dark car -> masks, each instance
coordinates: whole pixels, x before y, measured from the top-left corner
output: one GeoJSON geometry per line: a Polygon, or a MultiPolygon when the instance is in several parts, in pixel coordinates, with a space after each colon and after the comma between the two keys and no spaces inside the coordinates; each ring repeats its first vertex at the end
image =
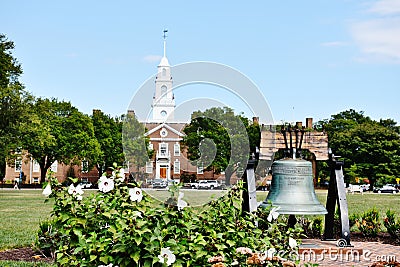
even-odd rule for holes
{"type": "Polygon", "coordinates": [[[373,192],[376,193],[390,193],[394,194],[399,193],[399,189],[398,189],[391,185],[384,185],[383,187],[379,188],[374,188],[373,192]]]}
{"type": "Polygon", "coordinates": [[[166,179],[154,179],[152,183],[154,189],[155,188],[166,188],[168,184],[167,183],[166,179]]]}

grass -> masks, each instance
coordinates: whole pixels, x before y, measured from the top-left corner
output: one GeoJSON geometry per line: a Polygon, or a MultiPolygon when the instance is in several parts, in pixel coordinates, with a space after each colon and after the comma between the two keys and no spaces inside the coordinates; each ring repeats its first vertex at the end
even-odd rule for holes
{"type": "MultiPolygon", "coordinates": [[[[0,189],[0,251],[12,248],[31,246],[35,241],[40,221],[49,218],[52,207],[52,201],[44,203],[45,197],[41,195],[42,190],[20,190],[0,189]]],[[[390,194],[375,194],[367,192],[363,194],[348,194],[347,198],[349,210],[349,214],[365,212],[375,207],[383,217],[387,210],[391,209],[400,217],[400,194],[396,195],[390,194]]],[[[211,200],[216,198],[221,192],[210,190],[184,190],[185,195],[184,199],[192,206],[204,205],[211,200]]],[[[0,261],[0,266],[23,267],[31,267],[36,266],[41,267],[54,266],[54,265],[43,263],[33,263],[4,261],[0,261]]],[[[147,192],[152,196],[160,200],[164,200],[169,196],[169,192],[164,190],[153,190],[147,192]]],[[[319,200],[325,206],[327,190],[317,190],[316,193],[319,200]]],[[[257,201],[263,201],[266,197],[268,192],[257,191],[257,201]]]]}
{"type": "Polygon", "coordinates": [[[0,189],[0,249],[1,250],[19,247],[29,246],[34,243],[39,226],[39,222],[48,218],[52,208],[52,202],[44,203],[45,197],[41,195],[42,190],[18,190],[0,189]]]}
{"type": "Polygon", "coordinates": [[[33,262],[11,261],[0,261],[0,266],[5,267],[48,267],[57,266],[52,264],[47,263],[33,262]]]}

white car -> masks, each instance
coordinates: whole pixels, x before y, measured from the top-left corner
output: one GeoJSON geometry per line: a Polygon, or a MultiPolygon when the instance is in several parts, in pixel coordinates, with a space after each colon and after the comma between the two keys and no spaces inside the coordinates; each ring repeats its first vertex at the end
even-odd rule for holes
{"type": "Polygon", "coordinates": [[[200,180],[198,184],[197,189],[214,189],[219,188],[221,187],[219,183],[215,180],[200,180]]]}
{"type": "Polygon", "coordinates": [[[82,187],[80,188],[84,188],[88,189],[92,187],[92,183],[88,182],[82,182],[78,184],[82,187]]]}

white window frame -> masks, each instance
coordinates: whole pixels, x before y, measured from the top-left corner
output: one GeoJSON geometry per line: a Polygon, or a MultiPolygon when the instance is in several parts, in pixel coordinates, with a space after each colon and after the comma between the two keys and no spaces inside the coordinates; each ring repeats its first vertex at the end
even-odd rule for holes
{"type": "Polygon", "coordinates": [[[81,165],[82,174],[83,173],[88,173],[89,171],[89,162],[86,160],[82,160],[81,165]],[[85,168],[85,164],[86,166],[86,171],[85,168]]]}
{"type": "Polygon", "coordinates": [[[180,145],[181,144],[178,143],[174,144],[174,156],[180,156],[180,145]]]}
{"type": "Polygon", "coordinates": [[[22,169],[22,159],[15,159],[15,172],[20,172],[22,169]]]}
{"type": "Polygon", "coordinates": [[[58,164],[57,160],[55,161],[54,161],[50,167],[51,171],[55,173],[57,172],[58,168],[58,164]]]}
{"type": "Polygon", "coordinates": [[[148,161],[147,163],[146,161],[146,173],[151,174],[153,173],[153,163],[152,161],[148,161]]]}
{"type": "Polygon", "coordinates": [[[174,163],[174,174],[180,174],[180,162],[177,158],[174,163]]]}
{"type": "Polygon", "coordinates": [[[40,172],[40,167],[39,163],[35,160],[33,160],[32,165],[33,163],[32,172],[40,172]]]}
{"type": "Polygon", "coordinates": [[[168,154],[168,143],[160,143],[159,152],[160,155],[163,156],[167,156],[168,154]],[[165,149],[165,153],[161,152],[165,149]]]}
{"type": "Polygon", "coordinates": [[[199,164],[198,163],[197,170],[197,174],[204,174],[204,168],[203,163],[199,164]]]}

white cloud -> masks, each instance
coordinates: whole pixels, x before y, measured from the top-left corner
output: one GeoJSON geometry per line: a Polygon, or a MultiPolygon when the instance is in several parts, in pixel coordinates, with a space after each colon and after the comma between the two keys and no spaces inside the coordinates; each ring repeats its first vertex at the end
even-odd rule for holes
{"type": "Polygon", "coordinates": [[[365,57],[365,61],[369,61],[366,59],[370,59],[374,61],[378,61],[400,63],[400,18],[383,18],[379,19],[375,19],[353,23],[351,31],[354,40],[359,47],[363,57],[365,57]]]}
{"type": "Polygon", "coordinates": [[[378,0],[377,2],[373,3],[371,7],[368,11],[372,13],[376,13],[382,15],[400,14],[400,1],[398,0],[378,0]]]}
{"type": "Polygon", "coordinates": [[[350,32],[355,43],[360,48],[360,54],[357,58],[358,61],[367,63],[368,62],[400,63],[400,0],[378,0],[371,4],[367,12],[375,14],[375,18],[366,19],[359,21],[353,22],[350,29],[350,32]]]}
{"type": "Polygon", "coordinates": [[[65,54],[66,57],[71,58],[77,58],[78,56],[78,54],[74,52],[69,52],[71,53],[65,54]]]}
{"type": "Polygon", "coordinates": [[[321,43],[321,46],[332,47],[338,47],[345,46],[349,45],[345,42],[339,41],[334,41],[330,42],[327,42],[321,43]]]}
{"type": "Polygon", "coordinates": [[[146,62],[150,63],[159,62],[161,60],[162,56],[158,55],[148,55],[146,56],[142,59],[146,62]]]}

